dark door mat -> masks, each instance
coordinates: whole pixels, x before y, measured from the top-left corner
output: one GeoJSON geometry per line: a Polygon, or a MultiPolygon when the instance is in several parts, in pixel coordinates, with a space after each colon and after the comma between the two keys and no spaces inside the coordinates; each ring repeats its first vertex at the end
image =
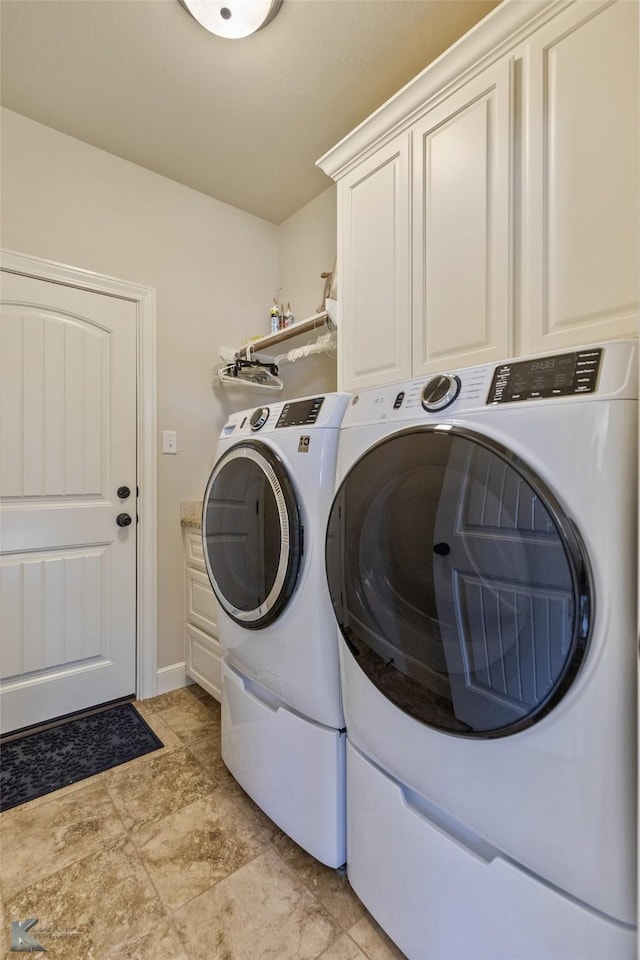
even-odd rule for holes
{"type": "Polygon", "coordinates": [[[165,746],[129,702],[99,712],[71,719],[59,725],[34,732],[0,745],[0,811],[6,810],[134,759],[165,746]]]}

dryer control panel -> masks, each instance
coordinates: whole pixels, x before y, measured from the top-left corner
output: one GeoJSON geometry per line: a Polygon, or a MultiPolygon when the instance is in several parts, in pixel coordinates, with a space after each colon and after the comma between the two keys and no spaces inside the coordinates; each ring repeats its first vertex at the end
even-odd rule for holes
{"type": "Polygon", "coordinates": [[[574,352],[536,358],[503,364],[496,367],[487,399],[488,404],[520,401],[595,392],[602,355],[601,347],[574,352]]]}
{"type": "Polygon", "coordinates": [[[568,402],[588,402],[594,399],[638,398],[637,339],[627,339],[586,346],[570,351],[510,359],[498,364],[485,364],[440,374],[368,388],[353,395],[344,415],[342,428],[386,422],[400,424],[413,420],[420,423],[438,420],[449,422],[454,418],[491,407],[498,408],[520,401],[532,403],[555,398],[568,402]]]}

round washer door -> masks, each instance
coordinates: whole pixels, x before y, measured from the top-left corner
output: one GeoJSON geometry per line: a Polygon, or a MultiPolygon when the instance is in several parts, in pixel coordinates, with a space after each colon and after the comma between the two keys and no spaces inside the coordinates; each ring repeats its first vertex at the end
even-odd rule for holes
{"type": "Polygon", "coordinates": [[[248,629],[260,629],[271,623],[282,613],[296,585],[302,555],[302,529],[295,494],[283,463],[267,445],[254,441],[247,441],[234,446],[218,460],[211,474],[204,497],[202,533],[206,568],[218,601],[230,618],[248,629]]]}
{"type": "Polygon", "coordinates": [[[568,690],[586,653],[593,609],[588,563],[580,537],[553,494],[527,466],[504,447],[478,433],[448,425],[413,429],[392,435],[370,449],[356,462],[338,489],[329,518],[326,546],[327,575],[332,602],[348,650],[372,683],[397,707],[435,729],[459,736],[489,738],[516,733],[539,720],[555,706],[568,690]]]}

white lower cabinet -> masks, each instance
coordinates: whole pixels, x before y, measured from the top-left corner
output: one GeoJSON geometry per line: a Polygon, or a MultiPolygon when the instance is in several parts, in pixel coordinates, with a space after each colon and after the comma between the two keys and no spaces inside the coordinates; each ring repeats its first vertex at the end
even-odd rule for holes
{"type": "Polygon", "coordinates": [[[200,531],[186,526],[183,533],[185,552],[185,637],[186,671],[187,675],[220,701],[221,683],[221,648],[217,638],[217,604],[206,572],[200,531]]]}

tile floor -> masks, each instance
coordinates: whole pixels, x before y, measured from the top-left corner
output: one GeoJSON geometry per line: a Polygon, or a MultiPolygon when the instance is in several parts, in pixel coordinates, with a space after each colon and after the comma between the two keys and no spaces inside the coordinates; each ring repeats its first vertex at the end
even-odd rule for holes
{"type": "Polygon", "coordinates": [[[12,960],[9,941],[11,921],[39,918],[30,933],[47,948],[49,960],[401,960],[403,956],[361,905],[344,875],[312,859],[265,816],[229,775],[220,756],[220,710],[217,702],[196,685],[135,704],[166,746],[158,751],[0,815],[0,881],[1,905],[0,958],[12,960]]]}

